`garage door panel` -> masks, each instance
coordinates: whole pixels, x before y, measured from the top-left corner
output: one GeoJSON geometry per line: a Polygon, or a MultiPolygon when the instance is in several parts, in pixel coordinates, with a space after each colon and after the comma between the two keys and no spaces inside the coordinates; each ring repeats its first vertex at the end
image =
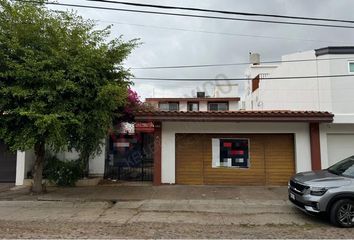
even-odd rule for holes
{"type": "Polygon", "coordinates": [[[203,147],[200,143],[202,135],[198,136],[196,135],[190,136],[187,134],[177,134],[176,137],[176,184],[191,184],[195,185],[199,184],[203,184],[203,147]]]}
{"type": "Polygon", "coordinates": [[[207,140],[209,147],[205,149],[204,166],[204,183],[214,185],[214,184],[237,185],[252,185],[253,182],[255,186],[256,185],[263,185],[265,176],[264,175],[264,164],[262,156],[264,155],[263,143],[260,136],[247,134],[248,135],[208,135],[207,140]],[[251,162],[251,167],[246,169],[228,168],[212,168],[212,148],[211,146],[212,138],[248,138],[250,139],[251,162]]]}
{"type": "Polygon", "coordinates": [[[273,134],[269,135],[255,134],[176,134],[176,182],[180,184],[200,184],[243,185],[286,185],[288,180],[295,172],[294,153],[294,142],[292,134],[273,134]],[[240,169],[234,168],[212,168],[212,138],[245,138],[249,139],[250,143],[249,149],[250,153],[250,163],[249,168],[244,168],[240,169]],[[195,143],[198,138],[198,144],[195,143]]]}
{"type": "Polygon", "coordinates": [[[327,135],[328,163],[330,166],[350,156],[354,156],[354,134],[329,134],[327,135]]]}
{"type": "Polygon", "coordinates": [[[295,173],[294,148],[294,140],[292,135],[267,135],[265,139],[265,144],[266,182],[267,185],[286,185],[290,177],[295,173]]]}

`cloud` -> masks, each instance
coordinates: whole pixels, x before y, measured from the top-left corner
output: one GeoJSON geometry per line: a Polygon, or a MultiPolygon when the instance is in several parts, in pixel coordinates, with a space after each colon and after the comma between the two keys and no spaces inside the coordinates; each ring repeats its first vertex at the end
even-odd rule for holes
{"type": "MultiPolygon", "coordinates": [[[[348,45],[354,37],[354,30],[349,29],[322,28],[299,26],[231,21],[168,16],[87,9],[77,9],[78,13],[84,17],[99,20],[102,27],[112,22],[114,26],[112,32],[114,36],[124,35],[124,39],[140,38],[144,44],[133,52],[126,62],[126,66],[131,67],[203,64],[241,62],[248,62],[248,52],[260,52],[262,60],[279,60],[285,54],[314,49],[331,45],[348,45]],[[181,31],[114,23],[118,22],[197,30],[267,36],[276,38],[280,37],[285,39],[223,35],[181,31]],[[305,41],[310,40],[320,40],[318,41],[305,41]]],[[[217,0],[201,0],[197,1],[183,0],[140,1],[136,0],[135,2],[193,7],[274,14],[329,18],[352,19],[352,9],[354,9],[354,1],[350,0],[333,1],[329,0],[316,1],[300,0],[217,0]]],[[[176,78],[214,78],[220,74],[229,78],[234,77],[243,77],[244,71],[247,66],[228,66],[230,67],[208,68],[149,70],[133,70],[134,76],[141,77],[176,78]]],[[[169,96],[173,97],[186,95],[196,90],[202,83],[169,82],[153,81],[136,81],[134,87],[143,98],[153,96],[153,89],[155,97],[169,96]]],[[[83,0],[76,0],[75,4],[89,4],[83,0]]],[[[105,3],[88,3],[92,5],[102,5],[105,3]]],[[[73,2],[68,0],[63,0],[59,2],[68,3],[73,2]]],[[[104,4],[108,6],[121,7],[120,5],[114,5],[104,4]]]]}

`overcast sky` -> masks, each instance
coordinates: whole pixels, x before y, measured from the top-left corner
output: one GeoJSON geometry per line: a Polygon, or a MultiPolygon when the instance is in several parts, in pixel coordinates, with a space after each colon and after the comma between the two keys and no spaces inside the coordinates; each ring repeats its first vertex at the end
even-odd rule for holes
{"type": "MultiPolygon", "coordinates": [[[[247,62],[249,58],[249,52],[256,52],[260,54],[263,61],[280,59],[281,55],[320,48],[325,46],[354,45],[354,29],[348,29],[313,27],[260,23],[168,16],[91,9],[75,8],[79,14],[86,18],[98,20],[99,28],[113,23],[112,34],[117,37],[121,35],[126,39],[140,38],[143,44],[133,51],[125,63],[126,67],[138,67],[226,63],[247,62]],[[215,34],[167,29],[165,28],[176,28],[197,31],[206,31],[237,34],[235,35],[215,34]],[[243,35],[255,35],[264,37],[252,37],[243,35]]],[[[353,14],[354,0],[231,0],[172,0],[138,1],[134,2],[204,8],[212,9],[286,15],[354,20],[353,14]]],[[[182,78],[227,78],[244,77],[245,66],[181,69],[141,70],[132,70],[133,74],[137,77],[182,78]]],[[[134,80],[135,84],[133,87],[143,99],[147,97],[167,97],[190,96],[196,89],[203,90],[203,83],[199,82],[188,83],[184,82],[173,82],[134,80]]],[[[143,9],[114,4],[88,2],[84,0],[57,0],[62,3],[70,3],[121,8],[143,9]]],[[[65,7],[54,7],[58,9],[65,9],[65,7]]],[[[145,9],[151,10],[160,11],[155,9],[145,9]]]]}

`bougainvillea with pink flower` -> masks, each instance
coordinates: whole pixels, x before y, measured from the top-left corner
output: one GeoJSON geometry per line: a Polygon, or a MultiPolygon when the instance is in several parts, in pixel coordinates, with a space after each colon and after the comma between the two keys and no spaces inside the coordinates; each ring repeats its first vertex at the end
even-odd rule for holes
{"type": "Polygon", "coordinates": [[[121,113],[121,116],[117,119],[116,120],[115,125],[120,123],[123,122],[127,122],[131,123],[135,121],[134,114],[137,111],[147,110],[151,110],[151,106],[148,105],[142,102],[137,92],[130,88],[128,88],[128,92],[125,106],[121,109],[117,109],[119,110],[117,111],[121,113]]]}

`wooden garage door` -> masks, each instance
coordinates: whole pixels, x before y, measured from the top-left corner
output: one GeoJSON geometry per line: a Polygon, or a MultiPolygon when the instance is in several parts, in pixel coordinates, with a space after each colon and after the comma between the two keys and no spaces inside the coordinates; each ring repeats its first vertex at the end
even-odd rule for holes
{"type": "Polygon", "coordinates": [[[294,155],[294,143],[292,134],[265,135],[259,134],[242,134],[236,135],[232,134],[176,134],[176,184],[195,184],[256,185],[286,185],[289,179],[295,172],[294,155]],[[250,167],[245,169],[219,167],[217,168],[212,168],[212,138],[248,138],[250,143],[249,149],[250,153],[250,167]]]}
{"type": "Polygon", "coordinates": [[[0,142],[0,182],[15,182],[16,174],[16,154],[9,151],[4,143],[0,142]]]}
{"type": "Polygon", "coordinates": [[[202,136],[193,134],[194,135],[189,135],[177,134],[176,137],[176,183],[185,184],[204,184],[203,175],[203,165],[204,151],[203,144],[200,144],[202,136]]]}

